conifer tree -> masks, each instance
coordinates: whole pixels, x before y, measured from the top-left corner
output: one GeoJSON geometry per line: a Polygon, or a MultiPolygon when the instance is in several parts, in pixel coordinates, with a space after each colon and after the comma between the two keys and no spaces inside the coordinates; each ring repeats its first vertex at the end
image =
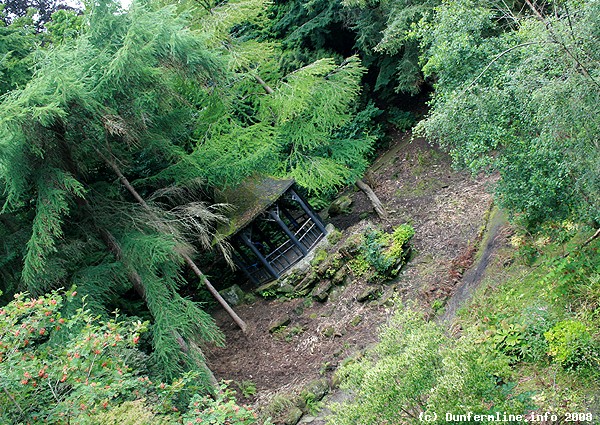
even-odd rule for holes
{"type": "Polygon", "coordinates": [[[38,70],[27,86],[8,95],[1,104],[0,180],[5,188],[3,216],[7,220],[19,220],[28,235],[24,244],[22,266],[11,273],[20,275],[23,288],[35,294],[72,283],[78,284],[82,294],[87,294],[89,305],[100,311],[119,302],[119,298],[138,283],[142,284],[143,299],[152,316],[153,362],[164,376],[172,377],[203,362],[202,352],[194,346],[208,342],[221,344],[223,339],[212,318],[197,304],[179,295],[177,290],[183,282],[181,253],[191,256],[194,249],[187,240],[188,227],[182,225],[185,221],[197,224],[193,235],[202,242],[210,241],[211,222],[219,218],[216,211],[197,202],[171,210],[164,209],[169,200],[163,190],[157,195],[150,214],[120,189],[120,185],[98,154],[98,150],[112,154],[132,178],[140,193],[150,195],[160,187],[192,187],[200,172],[187,154],[194,117],[205,98],[210,97],[218,79],[225,75],[220,57],[205,46],[202,35],[189,29],[185,20],[175,14],[173,7],[153,8],[147,4],[134,4],[128,13],[121,12],[117,3],[103,1],[96,4],[86,17],[86,33],[78,38],[43,54],[38,70]],[[185,87],[194,87],[195,98],[186,97],[185,87]],[[183,210],[191,212],[182,218],[183,210]]]}
{"type": "MultiPolygon", "coordinates": [[[[338,64],[333,58],[322,58],[283,76],[276,62],[281,56],[281,47],[275,42],[258,41],[244,32],[243,28],[264,26],[264,12],[268,4],[260,0],[237,0],[214,8],[198,20],[198,25],[207,33],[215,46],[225,46],[224,53],[235,76],[233,89],[212,104],[213,110],[205,115],[214,122],[199,128],[197,133],[199,142],[193,155],[199,158],[207,179],[217,186],[234,185],[246,176],[259,171],[282,176],[292,177],[312,194],[320,195],[331,192],[341,186],[353,183],[362,176],[368,164],[367,158],[377,138],[367,132],[373,111],[369,110],[357,113],[356,105],[361,88],[361,79],[365,71],[357,57],[353,56],[338,64]]],[[[363,186],[375,198],[374,192],[363,186]]],[[[385,214],[379,202],[379,212],[385,214]]]]}

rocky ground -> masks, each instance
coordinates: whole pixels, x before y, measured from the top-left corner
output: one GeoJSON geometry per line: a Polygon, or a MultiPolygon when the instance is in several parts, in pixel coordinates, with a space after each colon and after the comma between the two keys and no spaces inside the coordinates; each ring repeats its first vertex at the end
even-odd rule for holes
{"type": "MultiPolygon", "coordinates": [[[[208,364],[218,379],[231,380],[242,401],[253,405],[281,423],[294,423],[301,411],[292,405],[297,404],[305,412],[315,411],[319,404],[309,405],[316,397],[309,397],[309,402],[289,402],[309,386],[312,392],[320,393],[319,385],[331,385],[332,373],[344,359],[376,342],[379,328],[390,316],[398,302],[409,299],[415,300],[433,314],[453,293],[463,274],[472,264],[491,206],[490,186],[495,179],[488,176],[474,177],[451,168],[449,157],[419,138],[411,142],[409,134],[397,134],[391,148],[376,160],[365,178],[391,213],[389,223],[378,223],[388,231],[403,223],[410,223],[416,232],[413,238],[411,259],[395,280],[378,287],[377,295],[362,299],[366,291],[374,287],[364,276],[355,276],[347,265],[341,267],[341,273],[347,276],[343,285],[332,285],[325,301],[318,301],[315,297],[263,299],[259,296],[255,302],[238,306],[235,311],[250,325],[249,335],[243,335],[224,311],[215,311],[214,316],[226,335],[226,347],[207,351],[208,364]],[[273,324],[279,320],[286,320],[286,325],[273,332],[273,324]]],[[[359,233],[370,223],[378,222],[365,195],[353,189],[345,193],[353,199],[349,210],[327,220],[341,230],[345,239],[359,233]]],[[[304,423],[312,421],[311,414],[304,416],[304,423]]]]}

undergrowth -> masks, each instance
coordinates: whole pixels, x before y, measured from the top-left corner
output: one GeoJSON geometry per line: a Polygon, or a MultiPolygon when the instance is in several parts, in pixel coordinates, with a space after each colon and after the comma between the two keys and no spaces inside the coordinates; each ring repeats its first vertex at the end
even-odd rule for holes
{"type": "Polygon", "coordinates": [[[486,278],[470,302],[461,310],[453,329],[461,329],[457,335],[449,336],[442,326],[424,319],[416,305],[399,311],[380,336],[381,342],[361,360],[342,367],[338,372],[343,386],[355,392],[357,400],[334,406],[330,424],[379,423],[388,419],[392,423],[421,423],[422,414],[438,413],[436,419],[427,416],[429,423],[446,423],[444,412],[470,412],[485,414],[502,413],[530,415],[552,412],[563,419],[568,412],[586,412],[584,423],[598,423],[600,412],[600,273],[600,240],[584,242],[590,235],[589,231],[572,232],[568,237],[557,231],[528,239],[530,250],[523,248],[523,243],[497,253],[495,262],[490,265],[486,278]],[[535,259],[529,258],[531,251],[535,251],[535,259]]]}

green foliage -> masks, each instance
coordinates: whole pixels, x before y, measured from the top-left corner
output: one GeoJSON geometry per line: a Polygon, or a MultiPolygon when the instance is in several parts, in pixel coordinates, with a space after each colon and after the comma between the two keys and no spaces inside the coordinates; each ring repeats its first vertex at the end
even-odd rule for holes
{"type": "Polygon", "coordinates": [[[381,91],[384,97],[389,97],[391,90],[413,94],[418,93],[424,80],[419,66],[420,54],[419,44],[420,36],[417,30],[417,25],[423,25],[431,20],[434,8],[440,4],[439,0],[416,1],[412,0],[391,1],[387,0],[342,0],[349,17],[350,25],[357,34],[356,45],[366,56],[365,60],[367,64],[373,67],[378,73],[374,88],[381,91]]]}
{"type": "Polygon", "coordinates": [[[343,237],[343,233],[340,231],[336,229],[332,230],[329,234],[328,232],[327,238],[328,242],[333,246],[337,244],[343,237]]]}
{"type": "Polygon", "coordinates": [[[593,340],[585,325],[577,320],[568,320],[559,322],[543,334],[548,342],[548,354],[552,357],[554,361],[567,369],[576,369],[582,367],[598,367],[600,359],[597,344],[593,340]]]}
{"type": "MultiPolygon", "coordinates": [[[[119,4],[109,1],[95,4],[83,18],[60,12],[48,31],[49,35],[63,38],[53,49],[38,52],[39,61],[36,72],[27,85],[6,95],[0,105],[0,179],[3,190],[3,214],[14,229],[22,228],[27,235],[27,242],[21,246],[20,261],[2,259],[15,268],[10,275],[19,277],[26,288],[35,295],[76,281],[81,292],[89,295],[89,305],[99,315],[131,298],[130,290],[134,289],[137,297],[131,305],[143,300],[144,311],[151,319],[151,337],[153,349],[149,364],[166,379],[171,380],[188,370],[198,370],[198,378],[209,387],[203,354],[194,341],[222,344],[223,338],[213,319],[196,303],[179,295],[178,289],[184,282],[180,252],[192,254],[193,248],[186,239],[191,235],[196,242],[207,246],[219,215],[190,194],[198,192],[199,165],[189,147],[200,104],[214,95],[208,87],[227,73],[219,54],[208,49],[204,36],[189,29],[189,21],[175,13],[174,7],[156,8],[147,4],[134,4],[128,13],[121,12],[119,4]],[[150,213],[125,195],[113,171],[105,159],[116,164],[148,201],[150,213]],[[76,32],[81,18],[86,31],[74,40],[65,40],[76,32]]],[[[12,230],[8,241],[21,241],[19,231],[12,230]]]]}
{"type": "Polygon", "coordinates": [[[594,242],[589,245],[578,250],[565,258],[560,258],[555,261],[552,267],[543,279],[544,283],[548,284],[552,283],[555,288],[555,293],[554,297],[564,303],[576,303],[583,311],[593,315],[596,310],[600,307],[600,261],[597,254],[598,250],[598,243],[594,242]]]}
{"type": "Polygon", "coordinates": [[[255,395],[257,393],[257,389],[256,385],[253,381],[247,380],[242,380],[244,381],[236,382],[236,384],[241,392],[242,396],[247,398],[248,397],[255,395]]]}
{"type": "Polygon", "coordinates": [[[52,14],[52,20],[46,24],[46,27],[50,41],[54,44],[60,44],[76,38],[83,32],[83,19],[81,14],[77,14],[75,11],[69,10],[58,10],[52,14]]]}
{"type": "MultiPolygon", "coordinates": [[[[353,182],[364,173],[374,143],[381,131],[373,125],[373,120],[382,112],[371,103],[363,108],[357,107],[361,86],[361,79],[365,70],[355,55],[345,59],[333,54],[313,55],[310,60],[299,62],[280,71],[275,61],[286,54],[272,40],[254,39],[259,32],[269,30],[264,18],[265,2],[246,0],[226,3],[216,8],[216,21],[213,13],[204,15],[200,20],[200,26],[220,45],[226,45],[225,56],[246,64],[231,68],[235,73],[230,89],[222,90],[220,98],[214,97],[202,113],[204,122],[198,126],[195,136],[200,142],[193,155],[208,182],[217,186],[235,186],[244,178],[257,172],[292,177],[305,188],[316,203],[322,203],[339,187],[353,182]],[[257,90],[266,90],[267,96],[257,96],[257,90]]],[[[282,18],[278,23],[285,27],[306,12],[320,22],[317,26],[301,25],[296,28],[305,35],[321,28],[322,19],[327,20],[341,8],[340,3],[319,1],[304,5],[301,1],[273,5],[272,9],[282,18]]]]}
{"type": "MultiPolygon", "coordinates": [[[[40,41],[36,35],[31,12],[23,17],[15,20],[9,25],[0,24],[0,95],[6,93],[11,90],[25,85],[31,76],[31,69],[35,63],[32,54],[40,41]]],[[[5,11],[0,8],[0,17],[4,17],[5,11]]]]}
{"type": "Polygon", "coordinates": [[[371,268],[371,265],[364,256],[361,255],[356,258],[351,259],[348,264],[353,274],[357,277],[363,276],[368,273],[371,268]]]}
{"type": "Polygon", "coordinates": [[[409,224],[404,224],[395,228],[393,233],[389,234],[375,228],[369,228],[364,234],[360,249],[361,253],[352,264],[354,269],[360,274],[364,273],[367,264],[371,266],[379,277],[386,279],[395,277],[406,260],[408,244],[414,233],[414,229],[409,224]]]}
{"type": "Polygon", "coordinates": [[[406,131],[411,129],[415,125],[416,121],[414,116],[412,113],[395,108],[391,108],[391,109],[388,113],[388,121],[396,128],[401,131],[406,131]]]}
{"type": "Polygon", "coordinates": [[[363,174],[367,165],[366,156],[370,151],[375,139],[364,132],[364,124],[356,124],[370,118],[361,116],[352,117],[353,105],[360,91],[360,79],[364,71],[357,57],[350,57],[339,66],[331,59],[321,59],[294,72],[286,77],[286,81],[279,86],[273,94],[265,98],[264,103],[266,117],[273,116],[277,131],[277,142],[280,146],[280,156],[278,173],[294,177],[299,184],[313,193],[323,192],[352,182],[363,174]]]}
{"type": "Polygon", "coordinates": [[[10,24],[26,16],[33,18],[32,22],[35,26],[36,31],[43,32],[45,24],[49,22],[53,14],[58,10],[66,10],[73,11],[77,10],[77,3],[73,3],[62,0],[4,0],[1,6],[3,13],[0,14],[0,24],[10,24]]]}
{"type": "Polygon", "coordinates": [[[431,23],[422,27],[424,54],[423,71],[436,79],[436,89],[429,118],[418,127],[428,138],[439,142],[450,151],[457,164],[473,171],[496,170],[502,175],[496,189],[498,202],[510,211],[515,219],[533,229],[548,220],[558,221],[569,217],[577,221],[596,220],[600,211],[597,194],[599,190],[598,170],[600,165],[596,140],[600,119],[596,106],[600,96],[598,80],[598,38],[589,36],[599,29],[597,2],[562,2],[552,4],[555,11],[551,14],[541,9],[531,14],[522,14],[494,1],[482,2],[461,0],[445,3],[436,9],[435,16],[431,23]]]}
{"type": "Polygon", "coordinates": [[[539,251],[539,257],[534,267],[514,263],[509,266],[501,262],[488,268],[488,277],[482,282],[481,289],[475,293],[472,301],[459,313],[461,317],[458,323],[466,334],[472,335],[483,349],[499,352],[506,356],[513,371],[519,375],[522,391],[531,391],[539,412],[553,405],[561,405],[561,411],[566,412],[580,406],[596,406],[592,399],[597,392],[598,350],[597,299],[586,288],[593,288],[597,279],[598,255],[598,242],[593,240],[583,247],[581,242],[588,240],[591,232],[584,232],[565,242],[561,237],[542,236],[536,241],[539,251]],[[549,377],[538,381],[532,377],[549,377]]]}
{"type": "Polygon", "coordinates": [[[315,251],[312,261],[311,259],[311,266],[316,269],[322,263],[326,260],[328,256],[328,252],[325,248],[320,248],[316,250],[315,251]]]}
{"type": "Polygon", "coordinates": [[[383,423],[419,423],[419,414],[423,412],[437,413],[437,420],[431,423],[446,423],[445,413],[455,411],[471,411],[475,413],[490,413],[507,411],[525,413],[528,406],[527,397],[514,392],[514,386],[501,382],[509,382],[510,376],[507,358],[499,353],[483,350],[466,335],[455,341],[446,336],[442,328],[433,323],[424,321],[421,315],[408,308],[395,315],[390,324],[384,328],[378,346],[364,358],[342,367],[339,372],[344,388],[351,389],[356,392],[356,400],[333,406],[334,415],[328,419],[330,424],[383,423]]]}
{"type": "Polygon", "coordinates": [[[137,349],[141,333],[145,332],[148,323],[135,322],[116,316],[104,322],[93,316],[73,289],[62,295],[56,292],[37,298],[31,298],[24,294],[18,294],[12,302],[0,309],[0,368],[2,392],[0,392],[0,419],[4,423],[61,424],[68,422],[78,424],[109,424],[113,417],[126,424],[165,424],[179,423],[179,410],[184,413],[182,417],[191,420],[213,421],[208,423],[223,424],[227,419],[237,424],[255,424],[253,411],[235,405],[231,391],[222,385],[222,392],[214,399],[192,394],[198,391],[198,374],[186,374],[170,383],[153,382],[145,373],[144,363],[147,356],[137,349]]]}
{"type": "Polygon", "coordinates": [[[510,359],[511,363],[524,362],[529,362],[541,364],[546,364],[548,360],[548,343],[544,335],[555,323],[545,308],[527,306],[519,313],[505,317],[505,313],[499,313],[485,317],[483,321],[476,326],[477,332],[480,336],[478,342],[488,344],[492,349],[502,353],[510,359]]]}
{"type": "Polygon", "coordinates": [[[257,423],[257,414],[246,407],[240,407],[235,403],[234,392],[228,389],[226,385],[222,385],[221,389],[216,398],[205,396],[195,395],[192,399],[189,406],[188,412],[181,416],[184,424],[192,424],[199,423],[217,425],[223,424],[240,425],[249,425],[257,423]]]}
{"type": "Polygon", "coordinates": [[[134,347],[146,325],[113,320],[101,322],[94,318],[82,306],[72,317],[62,317],[61,310],[65,304],[75,304],[75,292],[70,292],[63,296],[54,293],[38,298],[29,298],[25,295],[17,295],[15,301],[2,308],[0,366],[3,379],[2,416],[7,423],[15,423],[26,418],[40,423],[47,420],[51,423],[59,423],[76,414],[85,415],[93,408],[100,408],[103,403],[115,403],[128,399],[133,388],[144,391],[151,387],[144,382],[138,383],[128,364],[142,353],[136,353],[134,347]]]}

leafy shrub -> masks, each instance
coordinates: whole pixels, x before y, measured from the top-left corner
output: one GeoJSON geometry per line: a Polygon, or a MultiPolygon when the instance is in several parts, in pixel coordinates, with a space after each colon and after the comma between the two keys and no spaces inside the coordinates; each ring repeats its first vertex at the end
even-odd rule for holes
{"type": "Polygon", "coordinates": [[[328,422],[333,425],[400,423],[419,423],[419,414],[424,412],[437,413],[437,420],[428,423],[446,424],[445,413],[455,411],[471,411],[475,413],[490,413],[507,411],[525,413],[530,406],[528,394],[515,394],[510,379],[509,358],[474,342],[471,337],[465,336],[455,340],[446,335],[443,328],[435,323],[425,321],[420,313],[407,309],[397,313],[380,335],[380,343],[363,357],[340,368],[338,375],[344,388],[352,390],[356,395],[352,401],[332,405],[333,413],[328,422]]]}
{"type": "Polygon", "coordinates": [[[248,397],[252,396],[256,394],[257,390],[256,384],[252,381],[248,380],[243,380],[241,381],[236,383],[241,392],[244,397],[248,397]]]}
{"type": "Polygon", "coordinates": [[[495,350],[503,353],[515,359],[521,359],[523,350],[524,340],[523,335],[524,331],[524,327],[519,324],[511,323],[503,319],[499,324],[499,326],[493,326],[487,332],[495,350]]]}
{"type": "Polygon", "coordinates": [[[244,406],[238,406],[235,401],[234,396],[235,392],[227,388],[226,384],[221,384],[221,391],[217,394],[216,398],[198,395],[194,396],[189,406],[188,412],[182,416],[183,424],[188,425],[192,425],[197,423],[217,425],[227,424],[232,425],[249,425],[257,423],[257,414],[244,406]]]}
{"type": "Polygon", "coordinates": [[[575,320],[565,320],[558,323],[548,331],[544,335],[549,344],[548,353],[553,359],[557,363],[567,369],[576,369],[586,366],[591,366],[598,355],[596,345],[586,327],[582,322],[575,320]]]}
{"type": "Polygon", "coordinates": [[[391,278],[397,275],[397,274],[404,263],[407,252],[408,243],[414,234],[414,230],[410,225],[404,224],[394,229],[393,233],[389,234],[375,228],[371,228],[366,231],[364,235],[360,250],[362,256],[374,269],[379,277],[386,278],[391,278]]]}
{"type": "Polygon", "coordinates": [[[360,256],[355,258],[348,262],[348,264],[353,273],[356,277],[360,277],[366,274],[370,270],[371,266],[367,261],[364,256],[360,256]]]}
{"type": "Polygon", "coordinates": [[[600,307],[600,256],[598,256],[598,250],[600,247],[600,239],[596,241],[564,258],[561,258],[555,262],[553,269],[544,279],[547,284],[555,286],[555,296],[557,300],[563,300],[565,303],[581,305],[593,311],[600,307]]]}
{"type": "Polygon", "coordinates": [[[547,310],[541,308],[531,307],[525,309],[522,314],[508,318],[486,317],[486,325],[479,325],[479,330],[484,336],[478,341],[489,343],[492,349],[501,352],[510,358],[512,363],[520,361],[541,362],[547,361],[548,343],[544,335],[553,325],[553,321],[549,317],[547,310]]]}
{"type": "Polygon", "coordinates": [[[187,411],[189,398],[203,402],[201,412],[190,411],[190,417],[199,418],[207,423],[222,424],[227,422],[209,421],[218,414],[233,424],[252,424],[253,413],[234,404],[230,393],[225,390],[213,400],[200,395],[194,395],[198,390],[199,372],[187,372],[170,383],[153,382],[139,367],[148,357],[138,349],[141,333],[146,329],[147,324],[120,317],[103,321],[89,313],[73,289],[64,294],[56,292],[35,298],[19,293],[12,302],[0,309],[0,374],[5,391],[0,391],[0,423],[61,424],[68,422],[75,424],[91,424],[116,423],[109,418],[120,418],[119,423],[146,424],[177,423],[180,411],[187,411]]]}
{"type": "Polygon", "coordinates": [[[523,313],[521,322],[524,326],[524,330],[522,334],[521,355],[524,361],[539,362],[547,361],[548,343],[544,335],[554,324],[549,315],[546,309],[534,308],[527,308],[523,313]]]}

